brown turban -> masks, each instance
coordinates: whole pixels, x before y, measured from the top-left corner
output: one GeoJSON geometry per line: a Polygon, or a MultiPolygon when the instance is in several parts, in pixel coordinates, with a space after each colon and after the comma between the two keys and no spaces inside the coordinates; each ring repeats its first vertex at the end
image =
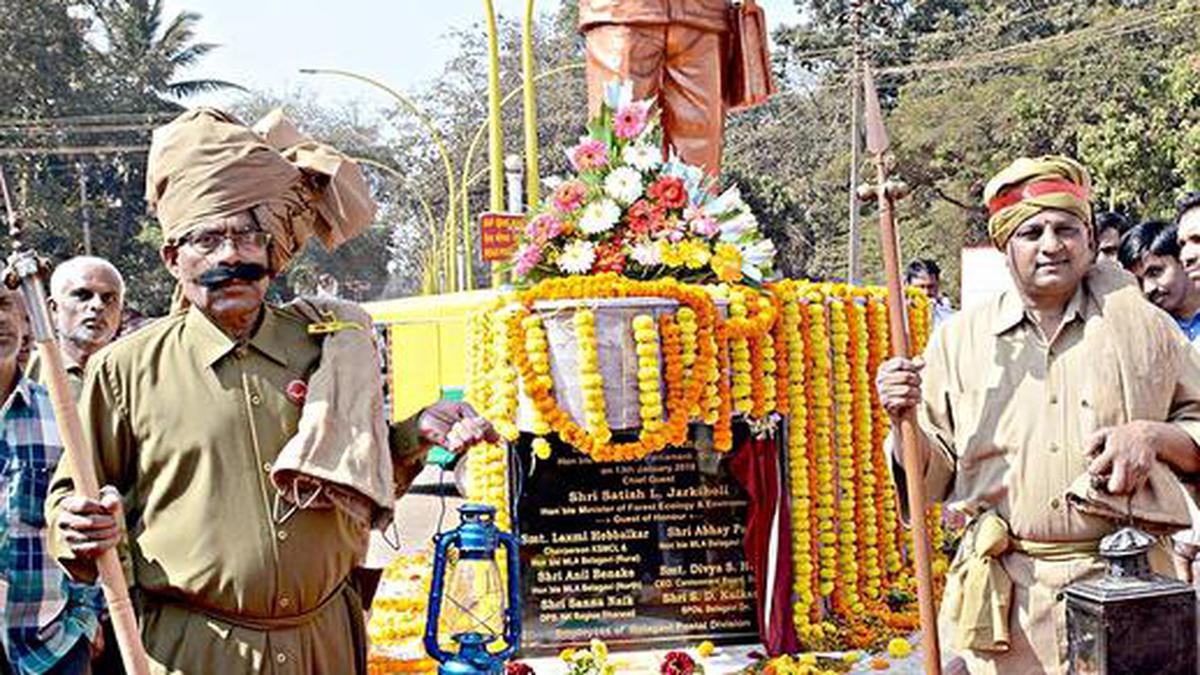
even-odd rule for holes
{"type": "Polygon", "coordinates": [[[210,108],[200,108],[186,112],[154,132],[148,159],[146,199],[160,222],[166,241],[177,240],[205,222],[251,209],[262,227],[272,235],[271,269],[280,272],[309,238],[315,235],[331,250],[365,230],[373,220],[376,207],[358,165],[332,148],[306,138],[276,109],[251,129],[224,112],[210,108]]]}
{"type": "Polygon", "coordinates": [[[991,239],[997,248],[1003,250],[1012,234],[1026,220],[1047,209],[1067,211],[1079,217],[1087,227],[1092,228],[1090,200],[1091,183],[1086,168],[1076,161],[1064,156],[1045,156],[1037,158],[1020,157],[992,178],[985,187],[984,200],[989,212],[988,228],[991,239]]]}

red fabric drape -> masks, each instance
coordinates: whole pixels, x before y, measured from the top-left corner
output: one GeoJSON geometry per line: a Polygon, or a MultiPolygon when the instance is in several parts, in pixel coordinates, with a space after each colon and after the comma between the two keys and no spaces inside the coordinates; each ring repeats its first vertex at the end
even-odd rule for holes
{"type": "Polygon", "coordinates": [[[779,448],[782,434],[774,438],[754,439],[751,435],[744,438],[729,459],[729,467],[732,474],[748,493],[749,500],[744,545],[746,558],[754,574],[757,611],[760,637],[770,656],[800,651],[793,620],[790,504],[779,448]]]}

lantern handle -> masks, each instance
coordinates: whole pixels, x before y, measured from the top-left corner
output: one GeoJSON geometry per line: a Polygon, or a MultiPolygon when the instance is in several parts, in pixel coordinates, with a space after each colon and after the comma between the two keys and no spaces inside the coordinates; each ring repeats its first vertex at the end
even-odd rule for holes
{"type": "Polygon", "coordinates": [[[435,546],[434,559],[424,639],[424,646],[429,656],[440,663],[448,662],[454,656],[441,648],[438,633],[439,618],[443,598],[445,582],[444,578],[447,562],[449,546],[461,543],[457,529],[444,533],[434,534],[435,546]]]}
{"type": "Polygon", "coordinates": [[[497,536],[500,544],[505,548],[506,552],[508,575],[507,583],[508,601],[505,613],[505,639],[506,647],[495,655],[506,661],[513,657],[520,647],[522,630],[521,621],[521,610],[519,540],[513,533],[499,531],[497,536]]]}

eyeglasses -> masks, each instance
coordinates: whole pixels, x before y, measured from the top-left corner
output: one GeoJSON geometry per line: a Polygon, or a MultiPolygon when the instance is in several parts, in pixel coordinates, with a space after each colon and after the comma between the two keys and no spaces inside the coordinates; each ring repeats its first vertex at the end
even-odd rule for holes
{"type": "Polygon", "coordinates": [[[180,245],[186,244],[191,246],[199,252],[206,255],[210,254],[221,248],[225,241],[232,243],[235,249],[251,251],[264,249],[271,240],[271,234],[258,230],[238,230],[234,231],[216,232],[217,231],[196,233],[184,237],[179,240],[180,245]]]}

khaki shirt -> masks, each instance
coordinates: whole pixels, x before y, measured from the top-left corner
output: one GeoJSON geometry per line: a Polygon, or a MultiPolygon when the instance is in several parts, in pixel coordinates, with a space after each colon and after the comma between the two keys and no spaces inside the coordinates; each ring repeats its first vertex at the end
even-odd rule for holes
{"type": "MultiPolygon", "coordinates": [[[[84,379],[85,370],[83,366],[71,360],[65,351],[61,351],[69,389],[73,399],[78,401],[81,393],[84,379]]],[[[35,349],[25,372],[29,378],[48,388],[49,387],[47,373],[43,372],[40,352],[35,349]]]]}
{"type": "MultiPolygon", "coordinates": [[[[363,559],[368,535],[339,510],[299,510],[282,524],[273,515],[276,491],[269,477],[272,461],[296,430],[301,408],[285,394],[289,383],[307,379],[318,364],[321,342],[306,333],[306,323],[284,310],[268,307],[253,339],[240,347],[195,308],[162,320],[92,356],[80,403],[83,428],[94,450],[100,483],[116,485],[124,497],[134,587],[151,607],[171,605],[143,619],[143,632],[153,660],[184,672],[267,672],[285,663],[311,673],[353,655],[342,602],[337,599],[350,571],[363,559]],[[196,644],[180,635],[206,624],[187,619],[188,610],[234,619],[221,636],[227,641],[239,618],[262,626],[301,624],[293,630],[242,635],[241,646],[195,650],[196,644]],[[223,653],[232,660],[213,663],[214,653],[223,653]],[[316,612],[316,622],[302,618],[316,612]]],[[[422,460],[411,422],[393,429],[390,435],[402,490],[415,475],[422,460]]],[[[59,536],[49,542],[51,553],[80,578],[89,578],[95,568],[76,559],[59,536]]],[[[67,473],[60,466],[48,500],[48,521],[55,522],[60,500],[73,489],[67,473]]],[[[202,631],[194,640],[212,642],[220,631],[202,631]]],[[[347,660],[335,669],[348,672],[354,668],[347,660]]]]}
{"type": "Polygon", "coordinates": [[[1010,523],[1014,536],[1037,541],[1079,541],[1097,539],[1115,529],[1111,521],[1087,515],[1072,507],[1064,496],[1068,486],[1088,469],[1085,442],[1095,430],[1140,419],[1172,422],[1200,441],[1200,359],[1168,316],[1145,301],[1114,267],[1097,265],[1070,301],[1059,331],[1047,341],[1025,311],[1021,298],[1012,290],[960,313],[939,327],[926,351],[919,424],[933,445],[926,480],[929,499],[962,502],[969,512],[993,508],[1010,523]]]}
{"type": "Polygon", "coordinates": [[[677,24],[714,32],[725,32],[728,28],[728,18],[729,4],[727,0],[579,0],[579,26],[583,31],[600,24],[635,25],[662,24],[677,24]]]}

